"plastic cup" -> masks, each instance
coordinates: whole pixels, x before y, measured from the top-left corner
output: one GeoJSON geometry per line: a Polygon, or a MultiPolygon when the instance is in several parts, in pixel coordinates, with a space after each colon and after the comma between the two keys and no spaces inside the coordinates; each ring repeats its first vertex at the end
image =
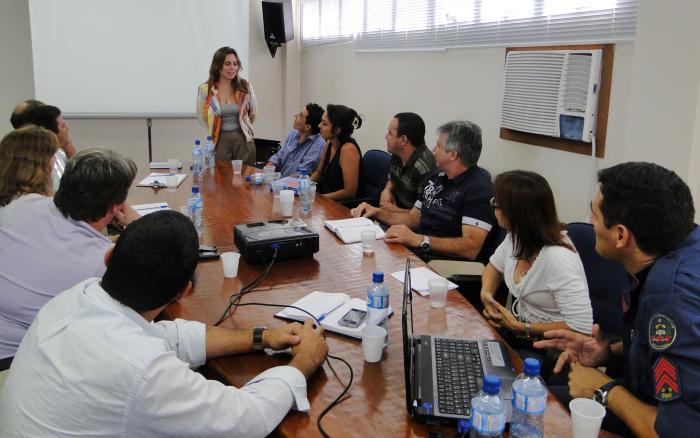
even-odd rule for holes
{"type": "Polygon", "coordinates": [[[272,175],[272,181],[277,180],[281,178],[281,173],[279,172],[274,172],[272,175]]]}
{"type": "Polygon", "coordinates": [[[381,359],[387,334],[387,330],[380,326],[373,325],[367,326],[362,330],[362,344],[364,357],[365,361],[372,363],[379,362],[381,359]]]}
{"type": "Polygon", "coordinates": [[[243,162],[242,160],[232,160],[232,165],[234,174],[241,174],[242,170],[242,166],[243,162]]]}
{"type": "Polygon", "coordinates": [[[271,187],[273,194],[274,198],[278,198],[280,197],[280,193],[284,188],[284,183],[276,181],[272,181],[274,182],[271,182],[271,187]]]}
{"type": "Polygon", "coordinates": [[[275,171],[275,166],[265,166],[263,169],[264,181],[267,183],[272,182],[275,171]]]}
{"type": "Polygon", "coordinates": [[[173,189],[177,188],[177,176],[175,175],[169,175],[167,176],[166,177],[166,184],[168,188],[169,189],[173,189]]]}
{"type": "Polygon", "coordinates": [[[310,198],[311,202],[314,202],[315,200],[316,191],[317,187],[317,183],[312,181],[311,183],[310,181],[310,198]]]}
{"type": "Polygon", "coordinates": [[[584,398],[578,398],[570,401],[569,406],[571,413],[573,436],[575,438],[594,438],[598,436],[602,421],[606,413],[605,408],[600,404],[592,399],[584,398]]]}
{"type": "Polygon", "coordinates": [[[361,232],[361,237],[363,252],[369,254],[374,253],[374,246],[376,238],[376,230],[365,230],[361,232]]]}
{"type": "Polygon", "coordinates": [[[287,217],[291,217],[293,213],[294,201],[294,190],[280,190],[280,202],[283,216],[287,217]]]}
{"type": "Polygon", "coordinates": [[[172,174],[177,174],[179,170],[180,160],[175,158],[171,158],[173,159],[168,159],[169,173],[172,174]]]}
{"type": "Polygon", "coordinates": [[[443,308],[445,305],[448,285],[448,281],[442,278],[435,278],[428,280],[429,293],[431,307],[436,308],[443,308]]]}
{"type": "Polygon", "coordinates": [[[222,262],[224,274],[224,277],[229,278],[235,278],[237,275],[238,268],[240,257],[240,253],[236,252],[226,252],[219,255],[222,262]]]}

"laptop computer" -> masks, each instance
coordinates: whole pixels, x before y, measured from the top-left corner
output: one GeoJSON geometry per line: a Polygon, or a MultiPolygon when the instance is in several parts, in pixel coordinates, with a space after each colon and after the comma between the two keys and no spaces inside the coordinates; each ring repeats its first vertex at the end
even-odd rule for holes
{"type": "Polygon", "coordinates": [[[508,408],[507,421],[510,421],[510,410],[512,395],[511,386],[516,376],[507,350],[501,342],[494,340],[474,340],[413,334],[412,295],[410,273],[410,259],[407,259],[405,270],[402,313],[402,325],[406,398],[406,406],[410,415],[420,421],[437,421],[443,423],[453,423],[461,419],[470,419],[471,400],[482,387],[484,375],[495,375],[501,378],[500,397],[505,401],[508,408]]]}

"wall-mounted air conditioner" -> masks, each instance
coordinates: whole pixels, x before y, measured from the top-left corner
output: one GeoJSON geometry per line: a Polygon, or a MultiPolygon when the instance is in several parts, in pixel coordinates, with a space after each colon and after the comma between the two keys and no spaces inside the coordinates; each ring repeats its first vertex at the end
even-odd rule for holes
{"type": "Polygon", "coordinates": [[[501,127],[519,131],[592,143],[591,133],[595,134],[601,68],[602,50],[567,50],[523,51],[511,50],[507,55],[505,70],[505,82],[501,118],[501,127]]]}

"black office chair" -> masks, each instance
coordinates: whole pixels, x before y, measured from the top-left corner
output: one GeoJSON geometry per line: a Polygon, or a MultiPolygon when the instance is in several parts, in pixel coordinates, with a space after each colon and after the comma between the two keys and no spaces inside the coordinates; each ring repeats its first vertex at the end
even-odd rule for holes
{"type": "Polygon", "coordinates": [[[340,202],[348,208],[353,208],[363,202],[378,206],[379,198],[382,191],[385,187],[388,179],[391,155],[385,151],[373,149],[366,152],[362,159],[362,170],[361,187],[358,188],[358,197],[340,202]]]}
{"type": "Polygon", "coordinates": [[[567,225],[566,229],[582,261],[587,280],[593,313],[594,323],[599,324],[602,332],[608,335],[622,336],[622,307],[621,302],[623,293],[630,289],[630,279],[623,267],[618,263],[605,259],[595,252],[595,237],[593,226],[588,223],[573,222],[567,225]]]}

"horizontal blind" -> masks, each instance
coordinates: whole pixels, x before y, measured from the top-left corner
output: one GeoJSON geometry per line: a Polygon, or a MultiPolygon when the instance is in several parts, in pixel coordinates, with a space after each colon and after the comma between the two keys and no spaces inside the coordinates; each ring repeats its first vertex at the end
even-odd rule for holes
{"type": "Polygon", "coordinates": [[[453,47],[510,46],[586,43],[605,43],[634,39],[638,4],[638,0],[304,0],[302,12],[302,38],[304,47],[354,41],[358,50],[409,50],[442,49],[453,47]]]}

